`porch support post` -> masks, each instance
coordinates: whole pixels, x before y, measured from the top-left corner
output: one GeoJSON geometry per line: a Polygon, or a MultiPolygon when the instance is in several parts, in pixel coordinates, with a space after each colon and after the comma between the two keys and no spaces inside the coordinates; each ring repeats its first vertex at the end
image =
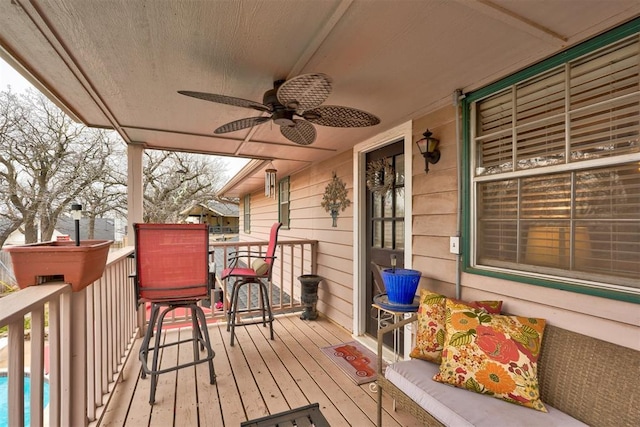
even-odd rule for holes
{"type": "Polygon", "coordinates": [[[127,217],[127,246],[134,246],[134,241],[135,237],[133,227],[134,223],[143,221],[143,184],[142,159],[144,151],[144,147],[139,144],[130,144],[128,146],[127,156],[128,162],[127,187],[128,214],[127,217]]]}
{"type": "MultiPolygon", "coordinates": [[[[133,224],[143,222],[143,160],[144,146],[140,144],[133,144],[129,143],[127,152],[128,166],[128,179],[127,198],[128,204],[127,227],[127,246],[135,246],[135,236],[133,224]]],[[[145,316],[144,305],[138,307],[136,318],[137,324],[139,326],[138,337],[141,337],[145,328],[145,316]]]]}

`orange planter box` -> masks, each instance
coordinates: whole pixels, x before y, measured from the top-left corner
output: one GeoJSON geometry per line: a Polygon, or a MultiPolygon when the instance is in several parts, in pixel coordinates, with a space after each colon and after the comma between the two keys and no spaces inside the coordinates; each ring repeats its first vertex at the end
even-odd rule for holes
{"type": "Polygon", "coordinates": [[[10,253],[15,277],[20,288],[36,285],[48,281],[61,281],[71,284],[73,291],[79,291],[101,277],[104,271],[110,246],[114,241],[108,240],[85,240],[80,242],[80,246],[76,246],[74,241],[55,241],[38,243],[2,248],[10,253]]]}

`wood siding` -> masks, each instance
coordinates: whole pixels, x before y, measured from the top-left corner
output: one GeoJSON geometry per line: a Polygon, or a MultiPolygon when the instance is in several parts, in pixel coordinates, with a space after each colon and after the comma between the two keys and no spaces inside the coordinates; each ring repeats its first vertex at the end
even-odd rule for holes
{"type": "MultiPolygon", "coordinates": [[[[449,253],[449,236],[456,236],[458,202],[456,165],[457,161],[455,111],[451,106],[416,120],[413,126],[415,139],[428,127],[440,141],[441,159],[439,163],[431,166],[428,174],[424,174],[424,159],[415,150],[413,158],[414,171],[413,182],[413,267],[423,272],[422,286],[450,296],[455,296],[456,270],[456,255],[449,253]]],[[[504,301],[503,312],[545,318],[550,324],[625,346],[640,350],[640,311],[636,304],[527,284],[466,273],[461,273],[461,298],[467,300],[496,299],[504,301]]]]}
{"type": "MultiPolygon", "coordinates": [[[[413,230],[411,267],[424,272],[420,286],[451,296],[455,295],[457,257],[449,252],[449,237],[458,233],[458,185],[455,111],[454,107],[446,107],[413,121],[413,137],[416,141],[427,128],[440,140],[441,160],[436,164],[431,166],[428,174],[424,174],[424,159],[412,143],[413,186],[411,219],[413,230]]],[[[320,284],[318,310],[348,330],[353,330],[353,292],[355,267],[353,257],[353,204],[338,217],[337,228],[331,227],[331,217],[320,206],[324,190],[334,171],[345,181],[353,203],[353,154],[345,151],[328,161],[317,163],[290,177],[291,226],[289,230],[281,230],[281,237],[318,239],[317,273],[326,279],[320,284]]],[[[460,273],[461,297],[466,300],[481,299],[499,299],[504,301],[504,312],[546,318],[550,324],[625,346],[640,350],[640,312],[636,304],[471,274],[460,273]]],[[[267,198],[260,192],[251,195],[251,235],[241,235],[241,239],[267,239],[269,227],[277,217],[277,200],[267,198]]]]}
{"type": "MultiPolygon", "coordinates": [[[[352,153],[349,151],[338,155],[329,161],[317,163],[290,177],[290,229],[280,229],[280,239],[292,239],[303,238],[319,240],[316,273],[325,279],[319,285],[317,310],[348,330],[352,331],[353,305],[353,204],[338,215],[337,227],[333,228],[331,216],[321,206],[322,196],[334,172],[345,182],[352,203],[353,184],[352,153]]],[[[251,193],[251,234],[244,234],[243,213],[241,212],[240,240],[267,240],[270,226],[278,219],[278,200],[265,197],[263,192],[251,193]]],[[[285,177],[277,176],[278,181],[285,177]]]]}

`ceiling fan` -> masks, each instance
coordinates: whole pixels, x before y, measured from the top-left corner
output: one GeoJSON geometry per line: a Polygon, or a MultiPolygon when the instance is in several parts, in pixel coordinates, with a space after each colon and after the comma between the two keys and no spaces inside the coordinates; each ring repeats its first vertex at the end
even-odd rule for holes
{"type": "Polygon", "coordinates": [[[313,124],[334,127],[363,127],[377,125],[381,120],[373,114],[357,109],[349,107],[332,105],[321,105],[327,98],[332,90],[330,77],[320,73],[314,73],[296,76],[288,80],[279,80],[274,82],[274,88],[265,92],[262,103],[224,95],[190,91],[178,91],[180,94],[205,100],[229,105],[254,109],[271,115],[245,118],[222,125],[214,131],[216,135],[240,130],[264,123],[271,120],[278,125],[283,136],[295,143],[302,145],[308,145],[314,142],[316,138],[316,131],[313,124]]]}

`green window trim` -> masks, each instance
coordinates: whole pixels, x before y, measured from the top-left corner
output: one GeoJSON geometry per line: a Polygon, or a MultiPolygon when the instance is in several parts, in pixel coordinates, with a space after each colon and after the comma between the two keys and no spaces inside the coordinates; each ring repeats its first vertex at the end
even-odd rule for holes
{"type": "MultiPolygon", "coordinates": [[[[464,146],[462,154],[463,176],[462,190],[463,210],[463,235],[470,237],[463,240],[463,270],[469,273],[562,290],[635,303],[640,303],[640,289],[626,286],[603,286],[608,283],[602,280],[593,283],[580,279],[576,280],[558,275],[533,275],[527,271],[519,271],[513,268],[495,268],[479,264],[472,256],[478,257],[478,251],[472,247],[477,236],[472,235],[472,232],[478,233],[478,227],[474,225],[474,211],[478,209],[479,197],[472,190],[479,181],[477,177],[472,176],[475,167],[473,152],[477,148],[473,139],[472,125],[477,126],[472,108],[478,102],[525,81],[539,77],[555,68],[563,66],[573,60],[577,59],[629,37],[640,33],[640,17],[610,31],[558,54],[546,60],[476,91],[465,95],[462,101],[462,127],[464,146]]],[[[615,159],[611,164],[616,165],[624,163],[624,159],[615,159]]],[[[518,219],[523,206],[518,205],[518,219]]],[[[637,154],[632,153],[632,161],[636,161],[637,154]]],[[[570,167],[554,171],[571,171],[570,167]]]]}

